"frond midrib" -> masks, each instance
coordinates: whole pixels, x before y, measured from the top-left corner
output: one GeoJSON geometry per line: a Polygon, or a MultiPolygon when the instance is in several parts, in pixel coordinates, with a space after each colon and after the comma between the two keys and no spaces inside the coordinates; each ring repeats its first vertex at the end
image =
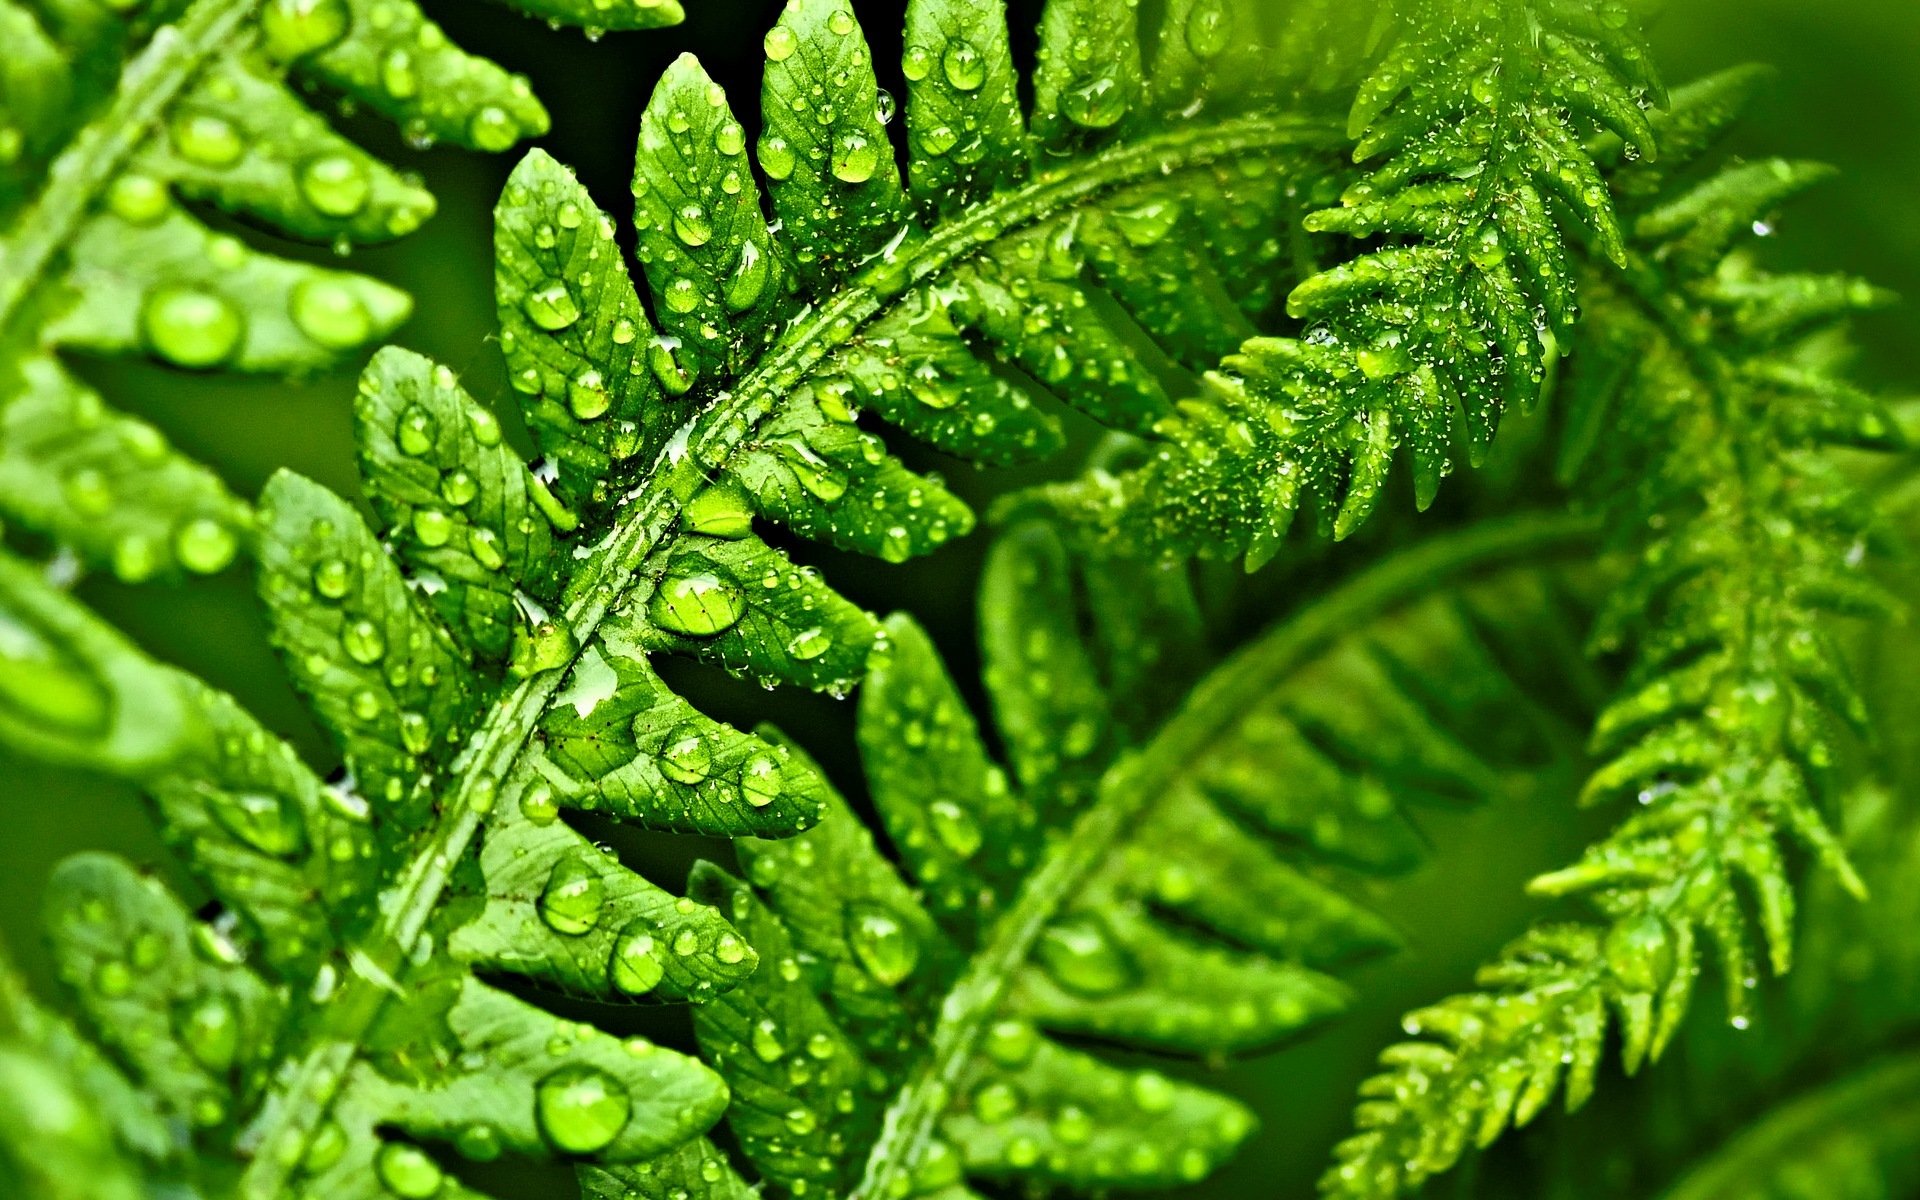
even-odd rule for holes
{"type": "MultiPolygon", "coordinates": [[[[682,498],[776,412],[783,397],[832,351],[856,335],[895,298],[1008,235],[1115,188],[1170,172],[1279,149],[1331,149],[1345,144],[1341,130],[1330,121],[1263,113],[1141,138],[1049,171],[947,223],[885,267],[885,284],[867,274],[842,285],[827,302],[805,312],[754,368],[684,424],[623,503],[625,513],[602,539],[564,593],[560,619],[584,648],[658,545],[672,531],[682,498]]],[[[322,1121],[389,994],[381,980],[399,975],[445,890],[448,879],[485,821],[482,805],[473,802],[480,785],[507,777],[570,665],[519,682],[497,700],[453,767],[433,825],[421,839],[372,931],[349,951],[349,958],[379,969],[352,971],[307,1031],[296,1065],[278,1076],[239,1144],[252,1158],[237,1195],[270,1200],[283,1193],[291,1168],[322,1121]]]]}
{"type": "Polygon", "coordinates": [[[1042,931],[1143,809],[1175,784],[1175,773],[1194,760],[1272,689],[1275,680],[1289,675],[1355,627],[1466,576],[1525,561],[1570,554],[1591,545],[1599,523],[1586,515],[1549,512],[1501,517],[1407,549],[1321,597],[1214,671],[1190,694],[1180,710],[1145,747],[1118,761],[1103,779],[1095,801],[1026,881],[943,1001],[927,1054],[889,1107],[862,1180],[848,1200],[886,1200],[913,1172],[973,1053],[980,1034],[995,1015],[1007,989],[1042,931]]]}

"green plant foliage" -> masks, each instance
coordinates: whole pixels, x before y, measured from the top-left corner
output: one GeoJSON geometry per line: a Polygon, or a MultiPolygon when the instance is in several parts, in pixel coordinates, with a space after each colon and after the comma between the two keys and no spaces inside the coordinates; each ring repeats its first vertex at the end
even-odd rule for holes
{"type": "MultiPolygon", "coordinates": [[[[62,364],[68,356],[141,354],[180,370],[307,375],[386,338],[412,311],[407,295],[360,274],[309,265],[257,249],[201,219],[211,209],[342,250],[409,234],[435,211],[432,195],[334,130],[297,90],[316,87],[395,120],[412,143],[445,141],[497,152],[546,131],[550,119],[523,79],[457,48],[412,0],[8,0],[0,6],[0,40],[8,49],[0,80],[0,514],[130,581],[223,569],[249,536],[250,508],[148,424],[112,409],[62,364]]],[[[516,5],[545,17],[619,29],[670,23],[681,15],[672,0],[547,0],[516,5]]]]}
{"type": "MultiPolygon", "coordinates": [[[[896,617],[860,697],[858,728],[868,787],[897,860],[888,857],[843,801],[821,825],[790,841],[738,843],[745,881],[709,865],[696,870],[694,892],[731,914],[764,963],[751,980],[696,1013],[701,1050],[733,1087],[728,1122],[753,1176],[792,1195],[963,1195],[966,1179],[1083,1188],[1164,1187],[1200,1179],[1252,1129],[1252,1114],[1226,1097],[1148,1069],[1120,1069],[1061,1039],[1087,1036],[1168,1054],[1223,1055],[1290,1037],[1345,1010],[1350,991],[1332,972],[1398,944],[1392,930],[1351,897],[1358,880],[1407,868],[1421,853],[1404,804],[1466,802],[1537,785],[1577,764],[1577,732],[1549,718],[1490,736],[1486,714],[1538,703],[1579,662],[1565,585],[1588,528],[1581,521],[1526,519],[1439,541],[1361,574],[1277,625],[1197,685],[1184,708],[1126,715],[1117,682],[1194,661],[1195,604],[1177,571],[1117,562],[1074,562],[1044,525],[1017,529],[996,545],[982,584],[983,673],[1011,763],[997,764],[925,633],[896,617]],[[1522,666],[1522,638],[1566,649],[1522,666]],[[1282,796],[1262,784],[1276,775],[1303,782],[1282,796]],[[1493,610],[1519,623],[1492,628],[1493,610]]],[[[649,1165],[587,1169],[590,1197],[745,1196],[750,1185],[704,1142],[649,1165]]]]}
{"type": "MultiPolygon", "coordinates": [[[[69,376],[63,354],[144,352],[182,369],[305,373],[386,337],[408,304],[384,284],[263,255],[188,211],[201,204],[302,237],[360,242],[407,232],[431,201],[299,106],[288,80],[335,89],[426,138],[503,149],[547,120],[518,80],[451,47],[408,0],[191,0],[109,11],[94,0],[0,0],[0,32],[23,48],[0,69],[0,511],[126,579],[217,570],[249,548],[274,645],[334,754],[318,768],[213,686],[147,656],[62,590],[65,571],[0,551],[0,739],[138,785],[210,903],[202,910],[116,856],[83,853],[56,872],[45,922],[75,1020],[39,1009],[0,962],[0,1075],[35,1094],[0,1110],[0,1164],[27,1180],[79,1155],[101,1163],[88,1195],[405,1198],[473,1196],[464,1167],[508,1154],[573,1164],[595,1200],[967,1199],[975,1190],[1170,1188],[1208,1176],[1254,1128],[1249,1109],[1148,1056],[1218,1060],[1309,1032],[1349,1007],[1348,968],[1398,941],[1366,900],[1425,855],[1410,809],[1516,794],[1639,801],[1631,817],[1534,892],[1590,899],[1601,920],[1536,925],[1460,995],[1409,1016],[1323,1183],[1330,1196],[1400,1196],[1565,1094],[1583,1104],[1614,1028],[1629,1072],[1671,1044],[1709,955],[1743,1025],[1759,953],[1787,969],[1795,908],[1790,843],[1861,890],[1831,826],[1839,768],[1866,722],[1835,619],[1893,607],[1858,567],[1882,539],[1845,450],[1897,446],[1895,417],[1844,380],[1837,320],[1884,297],[1851,278],[1771,274],[1738,242],[1821,171],[1799,163],[1706,159],[1756,77],[1733,72],[1664,98],[1627,6],[1608,0],[1325,2],[1048,0],[1027,81],[997,0],[911,0],[902,45],[903,100],[884,93],[850,0],[791,0],[766,37],[758,139],[692,56],[661,77],[639,121],[631,247],[566,166],[536,149],[515,168],[494,212],[498,342],[535,456],[444,366],[397,347],[373,355],[353,407],[365,506],[283,471],[253,507],[69,376]],[[935,451],[990,465],[1054,453],[1078,416],[1133,439],[1077,480],[1018,499],[980,587],[985,723],[913,618],[870,615],[784,549],[790,536],[901,564],[973,531],[974,511],[861,424],[868,413],[935,451]],[[1270,561],[1301,506],[1343,539],[1373,512],[1404,449],[1417,507],[1545,394],[1575,347],[1559,472],[1596,515],[1542,515],[1523,484],[1487,508],[1464,496],[1445,535],[1311,559],[1278,621],[1219,664],[1184,553],[1270,561]],[[858,703],[858,744],[875,823],[779,732],[734,728],[675,692],[668,658],[858,703]],[[574,826],[579,816],[731,841],[739,871],[704,863],[683,896],[648,881],[574,826]],[[689,1005],[699,1057],[557,1016],[540,998],[689,1005]],[[1573,627],[1597,605],[1594,665],[1573,627]]],[[[605,30],[678,20],[673,0],[523,0],[533,14],[605,30]]],[[[1883,1079],[1778,1118],[1813,1144],[1883,1079]]],[[[1739,1180],[1763,1177],[1778,1128],[1730,1151],[1739,1180]]]]}
{"type": "Polygon", "coordinates": [[[1547,388],[1577,316],[1576,277],[1583,256],[1620,261],[1624,237],[1602,174],[1585,143],[1594,130],[1609,130],[1647,159],[1657,150],[1644,106],[1663,97],[1627,4],[1572,0],[1517,4],[1490,0],[1420,0],[1390,7],[1395,24],[1352,101],[1347,123],[1356,168],[1342,181],[1341,204],[1309,215],[1308,231],[1378,244],[1302,281],[1286,299],[1286,313],[1305,327],[1297,337],[1249,339],[1154,431],[1164,444],[1148,464],[1117,481],[1104,478],[1054,489],[1052,500],[1109,538],[1150,551],[1246,555],[1250,568],[1271,559],[1299,507],[1312,505],[1322,533],[1345,537],[1375,508],[1398,454],[1412,466],[1416,504],[1425,509],[1458,457],[1478,465],[1488,453],[1504,411],[1529,408],[1547,388]]]}
{"type": "Polygon", "coordinates": [[[1866,719],[1830,618],[1887,613],[1894,600],[1854,568],[1874,535],[1869,507],[1819,450],[1846,445],[1885,449],[1898,443],[1898,424],[1878,402],[1844,382],[1822,329],[1883,296],[1857,280],[1766,273],[1737,246],[1741,234],[1823,172],[1780,160],[1686,173],[1740,108],[1756,75],[1738,71],[1690,87],[1661,122],[1662,164],[1622,163],[1614,182],[1633,233],[1617,268],[1586,287],[1595,316],[1577,386],[1564,465],[1569,475],[1588,468],[1637,567],[1598,621],[1597,643],[1633,652],[1630,681],[1597,721],[1594,749],[1608,759],[1582,790],[1586,803],[1636,800],[1637,810],[1574,865],[1534,880],[1536,894],[1591,896],[1605,923],[1539,925],[1509,946],[1470,992],[1408,1016],[1409,1042],[1385,1052],[1382,1072],[1364,1085],[1356,1136],[1344,1143],[1323,1190],[1343,1197],[1396,1195],[1537,1113],[1563,1085],[1571,1108],[1588,1099],[1609,1025],[1617,1023],[1627,1070],[1660,1053],[1680,1025],[1708,946],[1718,960],[1733,1023],[1744,1027],[1755,976],[1753,922],[1775,974],[1790,966],[1794,897],[1781,843],[1797,840],[1854,892],[1862,887],[1829,827],[1835,719],[1861,729],[1866,719]],[[1596,452],[1599,429],[1613,431],[1613,456],[1596,452]]]}

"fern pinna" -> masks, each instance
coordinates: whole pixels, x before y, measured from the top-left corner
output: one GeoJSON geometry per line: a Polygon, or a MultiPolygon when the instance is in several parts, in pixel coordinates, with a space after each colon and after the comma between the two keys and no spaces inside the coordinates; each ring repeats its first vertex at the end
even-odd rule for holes
{"type": "MultiPolygon", "coordinates": [[[[387,533],[383,545],[346,501],[292,475],[272,481],[258,511],[259,582],[290,670],[341,750],[345,773],[326,783],[226,697],[141,657],[22,563],[6,563],[11,740],[144,783],[183,854],[225,905],[205,921],[115,859],[83,858],[61,872],[49,918],[84,1007],[171,1123],[157,1173],[237,1195],[427,1195],[460,1189],[419,1143],[446,1140],[476,1159],[508,1151],[644,1159],[711,1125],[725,1096],[719,1078],[690,1059],[556,1020],[477,977],[503,971],[599,996],[702,1000],[752,974],[756,952],[710,907],[666,896],[555,819],[561,808],[601,811],[666,829],[734,835],[792,833],[820,818],[824,785],[782,745],[714,723],[665,690],[648,657],[678,650],[766,680],[843,691],[858,678],[881,628],[751,533],[754,514],[894,559],[967,529],[968,512],[933,480],[916,478],[852,425],[854,403],[867,402],[938,445],[992,459],[1032,452],[1058,436],[1018,387],[986,368],[962,333],[984,338],[1115,425],[1144,429],[1168,407],[1160,381],[1073,278],[1089,260],[1109,263],[1108,290],[1166,336],[1226,342],[1262,305],[1293,214],[1294,163],[1330,136],[1318,122],[1236,111],[1209,64],[1245,75],[1258,32],[1250,9],[1231,38],[1211,10],[1169,14],[1152,78],[1142,74],[1135,18],[1099,4],[1055,5],[1046,20],[1034,126],[1040,172],[1028,174],[1002,15],[990,5],[916,5],[908,39],[927,53],[908,100],[917,154],[909,192],[894,173],[868,52],[848,9],[807,0],[767,36],[769,121],[757,153],[787,231],[776,240],[758,204],[740,127],[691,61],[663,81],[643,125],[636,225],[656,304],[651,320],[628,281],[606,220],[558,165],[536,153],[516,173],[499,210],[502,344],[548,458],[530,469],[445,369],[396,351],[369,369],[357,414],[368,488],[387,533]],[[1145,262],[1163,255],[1196,266],[1218,260],[1219,303],[1203,312],[1168,305],[1145,262]],[[1193,236],[1170,236],[1190,205],[1193,236]]],[[[306,22],[333,9],[293,5],[306,22]]]]}
{"type": "Polygon", "coordinates": [[[1572,866],[1533,881],[1541,896],[1590,895],[1604,922],[1540,924],[1480,973],[1483,988],[1409,1015],[1407,1033],[1428,1039],[1391,1048],[1363,1092],[1356,1134],[1324,1181],[1328,1195],[1397,1195],[1538,1112],[1563,1084],[1572,1108],[1591,1092],[1609,1025],[1617,1022],[1627,1070],[1660,1053],[1686,1013],[1707,939],[1718,958],[1732,1021],[1744,1027],[1757,974],[1749,926],[1757,922],[1774,973],[1790,966],[1794,902],[1782,842],[1796,840],[1855,892],[1861,886],[1831,830],[1828,782],[1836,762],[1834,719],[1862,730],[1867,719],[1831,624],[1833,615],[1885,615],[1896,602],[1856,568],[1875,534],[1870,507],[1822,450],[1841,445],[1883,450],[1899,443],[1898,425],[1881,404],[1841,379],[1827,330],[1837,318],[1885,300],[1881,292],[1849,277],[1770,274],[1737,245],[1779,204],[1825,174],[1813,166],[1773,159],[1687,172],[1741,108],[1759,72],[1718,75],[1682,92],[1659,122],[1661,165],[1623,161],[1613,176],[1633,231],[1616,268],[1587,285],[1593,308],[1563,463],[1571,475],[1601,457],[1599,429],[1629,430],[1633,457],[1593,467],[1635,568],[1595,630],[1600,645],[1633,649],[1630,683],[1597,721],[1594,748],[1609,757],[1581,794],[1587,803],[1634,799],[1640,808],[1572,866]]]}
{"type": "MultiPolygon", "coordinates": [[[[1659,459],[1608,464],[1609,528],[1642,563],[1600,629],[1637,664],[1602,725],[1593,794],[1636,793],[1647,808],[1541,891],[1594,893],[1605,924],[1543,926],[1514,946],[1473,993],[1418,1014],[1374,1081],[1325,1188],[1334,1195],[1397,1195],[1537,1110],[1561,1083],[1584,1099],[1613,1005],[1631,1065],[1661,1048],[1685,1006],[1703,931],[1739,993],[1750,971],[1739,885],[1748,879],[1778,968],[1792,907],[1776,835],[1788,829],[1845,872],[1820,813],[1821,708],[1857,716],[1824,614],[1879,601],[1846,571],[1866,533],[1821,444],[1892,439],[1888,419],[1831,374],[1832,343],[1801,333],[1878,294],[1846,280],[1768,276],[1728,250],[1733,236],[1808,176],[1789,163],[1687,177],[1740,80],[1683,91],[1670,116],[1624,5],[1411,0],[1382,14],[1236,0],[1050,0],[1026,112],[1000,4],[917,0],[907,8],[904,180],[866,40],[846,0],[793,0],[768,35],[758,142],[692,58],[663,77],[641,121],[633,222],[644,300],[604,215],[564,167],[537,150],[515,170],[496,213],[500,344],[541,456],[529,463],[448,369],[398,349],[374,357],[354,410],[373,529],[347,499],[283,473],[252,511],[120,417],[85,421],[53,350],[145,348],[180,366],[300,370],[382,336],[403,308],[376,284],[256,261],[193,226],[169,195],[208,199],[311,236],[369,236],[425,202],[345,145],[285,113],[277,63],[396,108],[413,129],[498,146],[539,125],[518,87],[448,49],[403,5],[201,0],[128,23],[79,3],[4,10],[41,47],[107,28],[136,56],[89,126],[18,124],[22,179],[44,178],[6,244],[8,362],[54,391],[80,460],[8,434],[25,523],[130,577],[222,567],[249,529],[275,640],[344,763],[326,780],[225,696],[140,654],[23,561],[0,559],[6,621],[0,727],[13,745],[139,781],[218,906],[201,915],[118,859],[85,855],[60,871],[48,908],[61,966],[106,1054],[5,985],[0,1071],[64,1071],[139,1175],[176,1189],[253,1197],[466,1195],[450,1159],[522,1154],[578,1161],[597,1196],[967,1196],[972,1185],[1167,1186],[1207,1174],[1252,1127],[1231,1100],[1070,1046],[1081,1035],[1177,1054],[1244,1050],[1316,1023],[1347,1003],[1334,969],[1392,939],[1344,886],[1415,856],[1400,800],[1499,791],[1539,731],[1512,722],[1578,670],[1550,654],[1589,521],[1512,517],[1415,547],[1302,610],[1202,683],[1178,714],[1137,694],[1197,636],[1178,573],[1108,557],[1116,549],[1270,559],[1303,504],[1343,537],[1373,510],[1403,445],[1423,508],[1456,458],[1483,459],[1507,409],[1531,407],[1577,345],[1568,464],[1594,443],[1659,459]],[[1013,778],[994,764],[925,636],[908,620],[877,621],[758,535],[756,521],[899,563],[971,530],[973,513],[858,426],[860,408],[957,457],[1004,464],[1063,444],[1054,398],[1148,446],[1137,471],[1101,472],[1021,501],[1022,512],[1071,517],[1100,553],[1070,555],[1043,526],[1016,531],[987,581],[983,655],[1013,778]],[[654,663],[669,654],[836,695],[861,684],[862,754],[890,856],[795,747],[715,721],[670,691],[654,663]],[[574,831],[563,811],[736,839],[745,881],[708,866],[678,898],[574,831]],[[706,1062],[563,1020],[497,985],[501,976],[600,1000],[690,1002],[706,1062]],[[168,144],[144,165],[137,112],[168,118],[168,144]],[[405,96],[421,49],[450,76],[405,96]],[[1418,611],[1411,638],[1355,632],[1418,611]],[[733,1155],[703,1139],[730,1102],[733,1155]],[[164,256],[124,229],[169,228],[164,256]],[[1359,80],[1345,130],[1330,111],[1359,80]]],[[[586,2],[519,6],[596,25],[676,15],[586,2]]],[[[60,80],[55,53],[5,80],[60,80]]]]}
{"type": "MultiPolygon", "coordinates": [[[[406,294],[356,273],[325,269],[253,247],[202,219],[209,207],[292,238],[349,248],[406,235],[434,213],[433,196],[332,129],[296,89],[320,89],[393,119],[415,145],[440,140],[497,152],[547,130],[550,119],[523,79],[461,50],[410,0],[5,0],[0,14],[0,308],[0,514],[128,581],[222,570],[250,535],[251,513],[216,477],[139,419],[114,411],[63,363],[68,356],[143,354],[176,369],[311,374],[389,336],[412,311],[406,294]]],[[[516,6],[553,20],[629,29],[671,23],[681,15],[673,0],[516,0],[516,6]]]]}

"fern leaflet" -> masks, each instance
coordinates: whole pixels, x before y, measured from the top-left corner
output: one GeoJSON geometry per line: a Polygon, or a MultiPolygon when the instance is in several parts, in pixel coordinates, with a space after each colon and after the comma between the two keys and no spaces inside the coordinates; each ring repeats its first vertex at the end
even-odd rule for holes
{"type": "Polygon", "coordinates": [[[1733,72],[1688,89],[1662,124],[1663,168],[1623,163],[1615,177],[1635,233],[1619,272],[1589,288],[1607,314],[1589,348],[1572,426],[1578,431],[1625,425],[1635,432],[1620,444],[1661,449],[1655,470],[1624,460],[1603,476],[1622,538],[1639,563],[1597,626],[1600,645],[1625,645],[1634,623],[1656,614],[1651,631],[1637,638],[1630,684],[1597,721],[1596,749],[1612,757],[1586,784],[1586,802],[1635,797],[1640,809],[1573,866],[1533,881],[1538,895],[1592,895],[1606,924],[1541,924],[1509,946],[1470,992],[1408,1016],[1408,1033],[1429,1038],[1388,1049],[1357,1110],[1359,1129],[1322,1183],[1330,1196],[1395,1196],[1538,1112],[1564,1082],[1570,1108],[1590,1094],[1608,1024],[1618,1020],[1627,1070],[1661,1053],[1687,1009],[1705,937],[1718,955],[1734,1023],[1744,1025],[1755,973],[1743,892],[1752,905],[1775,973],[1789,968],[1794,897],[1780,843],[1793,837],[1856,891],[1860,886],[1823,813],[1834,753],[1829,714],[1860,727],[1866,720],[1828,621],[1835,614],[1886,612],[1892,601],[1852,568],[1872,533],[1863,504],[1819,451],[1834,445],[1891,446],[1897,426],[1879,404],[1842,381],[1807,333],[1881,297],[1853,280],[1769,275],[1733,247],[1738,235],[1821,172],[1781,161],[1723,167],[1700,180],[1671,174],[1697,159],[1751,91],[1753,72],[1733,72]]]}

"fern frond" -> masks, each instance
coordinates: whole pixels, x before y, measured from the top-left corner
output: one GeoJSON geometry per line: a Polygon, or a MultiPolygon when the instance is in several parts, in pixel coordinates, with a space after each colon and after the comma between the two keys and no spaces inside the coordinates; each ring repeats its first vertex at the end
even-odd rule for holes
{"type": "MultiPolygon", "coordinates": [[[[797,839],[739,843],[746,882],[708,865],[696,871],[696,892],[730,912],[766,965],[742,986],[696,1013],[702,1049],[734,1089],[728,1120],[753,1176],[792,1195],[972,1194],[970,1181],[1096,1188],[1173,1186],[1202,1178],[1251,1130],[1251,1115],[1226,1097],[1151,1070],[1124,1070],[1067,1042],[1077,1036],[1171,1054],[1224,1055],[1307,1030],[1346,1008],[1349,990],[1333,973],[1397,942],[1390,928],[1347,895],[1356,879],[1406,868],[1419,851],[1401,802],[1423,796],[1477,800],[1557,760],[1551,721],[1488,738],[1487,713],[1513,711],[1564,680],[1541,655],[1517,676],[1520,642],[1492,632],[1483,615],[1496,609],[1549,645],[1565,598],[1544,583],[1584,541],[1583,521],[1498,522],[1391,558],[1289,617],[1200,682],[1180,711],[1129,721],[1113,688],[1189,637],[1193,601],[1169,569],[1072,560],[1045,526],[1016,529],[994,549],[982,584],[983,669],[1011,766],[997,764],[925,634],[899,617],[860,697],[859,738],[870,792],[899,866],[845,806],[797,839]],[[1280,795],[1265,782],[1279,776],[1303,783],[1280,795]]],[[[743,1197],[750,1185],[714,1145],[694,1145],[659,1163],[585,1171],[589,1197],[743,1197]]]]}
{"type": "MultiPolygon", "coordinates": [[[[868,402],[938,446],[1004,460],[1056,440],[1052,421],[974,349],[978,338],[1121,425],[1143,428],[1165,395],[1122,311],[1161,312],[1157,327],[1225,346],[1263,302],[1301,164],[1327,136],[1313,121],[1235,109],[1224,92],[1193,111],[1207,68],[1170,49],[1160,59],[1181,77],[1115,76],[1129,102],[1115,109],[1096,71],[1126,68],[1068,53],[1098,25],[1104,54],[1137,45],[1137,19],[1072,3],[1047,18],[1049,155],[1022,161],[999,6],[916,4],[912,28],[946,34],[909,94],[908,126],[923,103],[946,115],[919,138],[915,191],[900,186],[863,37],[844,5],[800,0],[768,37],[767,123],[757,157],[772,186],[773,223],[761,209],[741,127],[691,59],[664,78],[641,125],[636,222],[653,311],[634,292],[607,220],[565,170],[536,152],[515,171],[497,212],[501,343],[546,460],[526,464],[448,370],[396,349],[379,354],[363,378],[355,425],[378,535],[346,500],[291,474],[272,479],[258,508],[257,555],[275,643],[346,765],[329,786],[227,698],[138,654],[21,563],[5,566],[10,741],[123,776],[153,793],[171,838],[232,914],[216,929],[250,958],[147,973],[126,994],[102,998],[84,984],[148,928],[173,945],[203,925],[117,862],[82,860],[63,875],[55,932],[104,1037],[219,995],[249,1015],[231,1061],[202,1071],[176,1038],[144,1039],[130,1066],[194,1135],[176,1149],[181,1172],[234,1176],[238,1196],[353,1195],[377,1189],[441,1186],[427,1143],[465,1151],[649,1157],[703,1129],[717,1116],[719,1084],[698,1065],[660,1050],[636,1056],[479,981],[506,972],[597,998],[709,1001],[752,971],[755,953],[710,907],[668,897],[555,818],[587,810],[665,830],[774,838],[806,829],[828,806],[824,782],[784,745],[709,719],[666,688],[651,659],[678,653],[759,679],[842,693],[861,677],[881,626],[755,534],[755,516],[889,559],[920,553],[969,528],[973,517],[938,481],[914,475],[853,424],[853,405],[868,402]],[[1163,304],[1156,254],[1218,284],[1218,303],[1199,313],[1163,304]],[[587,1132],[536,1122],[556,1070],[587,1132]],[[1104,300],[1080,277],[1095,249],[1115,266],[1104,300]],[[932,159],[969,167],[993,156],[998,174],[942,173],[932,159]],[[564,1051],[546,1060],[520,1052],[551,1041],[564,1051]]],[[[1246,68],[1260,7],[1221,9],[1241,33],[1211,57],[1246,68]]]]}
{"type": "Polygon", "coordinates": [[[1847,383],[1807,333],[1881,298],[1867,285],[1768,274],[1735,246],[1739,235],[1822,173],[1782,161],[1682,174],[1738,109],[1755,76],[1737,73],[1709,80],[1677,97],[1662,167],[1624,163],[1615,175],[1633,233],[1620,269],[1589,284],[1598,334],[1584,349],[1572,428],[1610,436],[1576,438],[1570,464],[1599,442],[1624,448],[1594,486],[1613,503],[1613,527],[1638,564],[1597,624],[1597,644],[1634,653],[1629,685],[1597,720],[1595,750],[1610,757],[1582,792],[1587,803],[1633,798],[1639,809],[1572,866],[1533,881],[1537,895],[1590,895],[1606,923],[1540,925],[1509,946],[1470,992],[1408,1016],[1413,1041],[1390,1049],[1364,1089],[1354,1136],[1322,1183],[1330,1196],[1395,1196],[1536,1114],[1562,1085],[1571,1108],[1590,1093],[1606,1033],[1617,1021],[1628,1071],[1660,1053],[1686,1012],[1702,956],[1717,956],[1735,1025],[1747,1024],[1755,923],[1774,973],[1789,969],[1794,903],[1784,844],[1799,843],[1853,891],[1861,886],[1827,822],[1835,720],[1863,730],[1867,714],[1851,683],[1833,618],[1886,613],[1894,602],[1856,569],[1874,535],[1870,509],[1821,452],[1839,446],[1890,447],[1897,426],[1879,404],[1847,383]]]}
{"type": "Polygon", "coordinates": [[[1664,1200],[1886,1200],[1920,1181],[1913,1167],[1913,1148],[1920,1139],[1920,1058],[1908,1053],[1863,1069],[1784,1104],[1732,1140],[1662,1195],[1664,1200]]]}
{"type": "MultiPolygon", "coordinates": [[[[128,580],[221,570],[249,537],[253,515],[215,476],[138,418],[115,411],[64,365],[69,356],[142,354],[174,368],[305,375],[388,336],[412,310],[406,294],[359,274],[301,263],[251,246],[201,220],[211,208],[294,238],[347,248],[409,234],[434,212],[433,196],[335,131],[297,90],[316,87],[394,119],[415,144],[441,140],[496,152],[548,129],[548,116],[523,79],[457,48],[412,0],[79,0],[57,3],[0,2],[0,43],[8,48],[0,82],[0,514],[128,580]]],[[[530,0],[520,6],[548,17],[628,29],[679,19],[673,1],[530,0]]]]}
{"type": "Polygon", "coordinates": [[[1374,510],[1397,455],[1411,462],[1417,506],[1426,508],[1458,457],[1481,463],[1507,409],[1530,407],[1549,386],[1577,313],[1577,264],[1587,253],[1618,260],[1624,238],[1602,175],[1584,141],[1594,129],[1612,131],[1649,158],[1656,142],[1643,107],[1663,96],[1626,4],[1577,1],[1426,0],[1392,7],[1393,31],[1354,98],[1347,123],[1356,164],[1336,207],[1310,214],[1307,230],[1379,244],[1306,279],[1287,298],[1287,313],[1305,327],[1296,337],[1250,339],[1154,430],[1161,444],[1149,464],[1124,476],[1048,489],[1051,502],[1120,543],[1162,552],[1246,555],[1249,568],[1269,560],[1302,505],[1316,508],[1321,533],[1344,538],[1374,510]]]}

